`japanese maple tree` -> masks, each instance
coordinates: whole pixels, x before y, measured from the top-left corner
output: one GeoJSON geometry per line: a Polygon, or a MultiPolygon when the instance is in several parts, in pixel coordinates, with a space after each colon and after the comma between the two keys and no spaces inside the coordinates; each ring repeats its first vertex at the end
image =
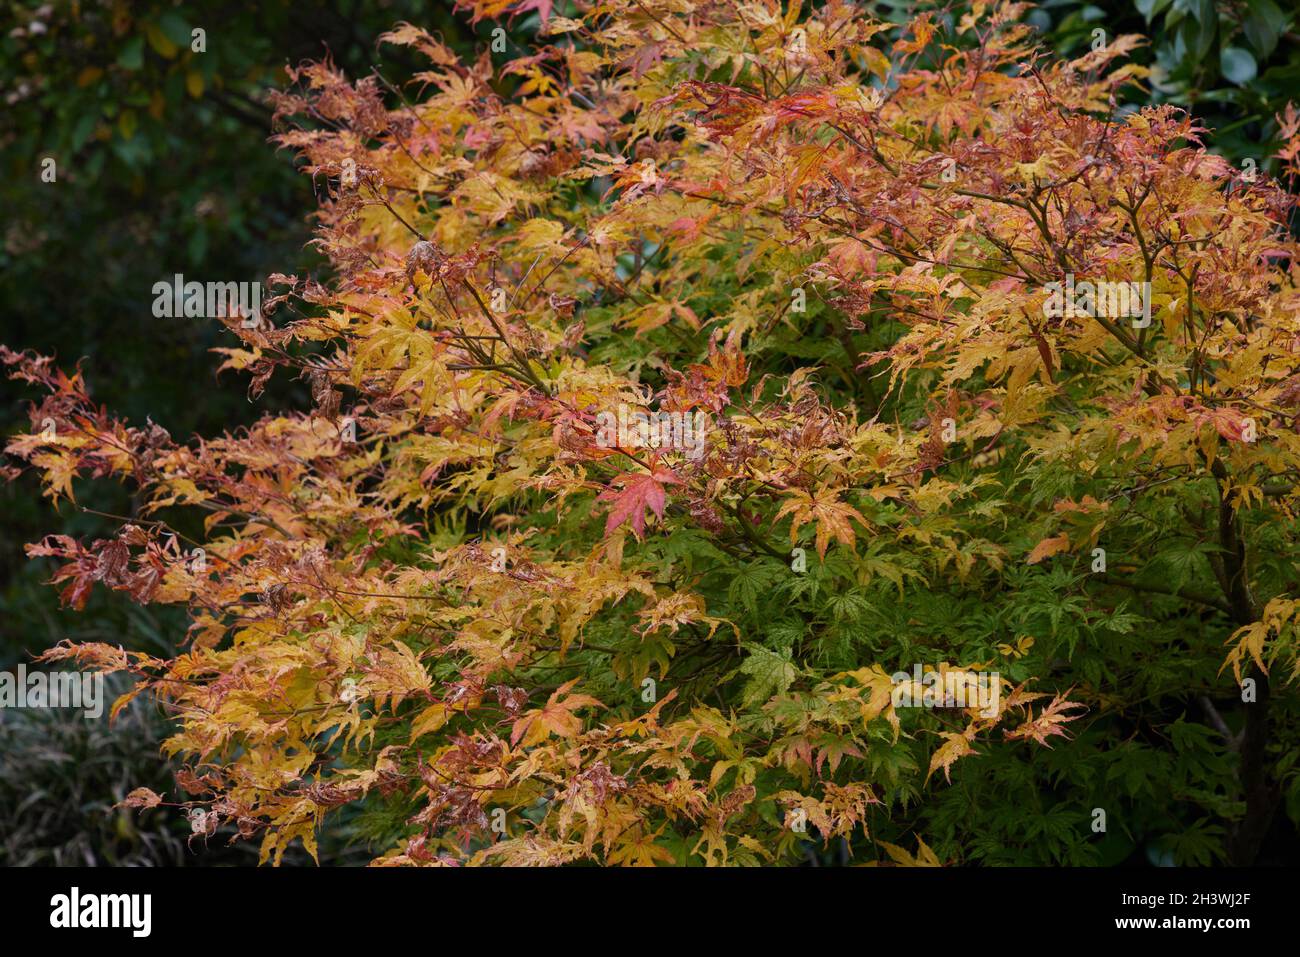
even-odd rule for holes
{"type": "MultiPolygon", "coordinates": [[[[1101,863],[1153,845],[1186,862],[1253,862],[1276,815],[1300,816],[1294,704],[1300,315],[1291,195],[1280,182],[1229,167],[1190,118],[1168,106],[1115,115],[1114,91],[1145,76],[1123,60],[1139,38],[1118,37],[1067,63],[1040,49],[1019,5],[977,2],[960,18],[877,23],[852,4],[611,0],[597,4],[473,0],[464,11],[509,31],[530,11],[542,22],[529,55],[464,62],[419,26],[402,23],[381,39],[428,62],[405,91],[376,74],[353,81],[324,62],[297,68],[277,102],[280,146],[294,152],[321,195],[316,243],[331,261],[328,277],[278,276],[266,323],[232,317],[222,368],[248,374],[254,396],[274,374],[307,379],[315,407],[266,416],[248,431],[180,442],[155,423],[129,425],[92,403],[84,380],[33,354],[3,350],[9,371],[46,391],[8,452],[39,470],[53,500],[72,499],[78,479],[122,479],[143,505],[108,541],[52,535],[29,550],[63,561],[54,578],[75,607],[97,586],[189,609],[192,625],[170,660],[101,643],[59,645],[44,656],[139,678],[114,712],[157,696],[178,719],[166,748],[182,765],[174,795],[138,790],[129,803],[183,807],[202,836],[228,825],[273,861],[354,803],[372,817],[378,864],[781,864],[835,840],[857,861],[893,863],[1101,863]],[[995,673],[994,707],[901,707],[894,674],[918,666],[941,673],[995,673]],[[1151,321],[1045,308],[1053,283],[1141,283],[1151,321]],[[700,453],[623,428],[611,442],[598,418],[621,408],[706,420],[700,453]],[[204,535],[182,535],[172,515],[203,513],[204,535]]],[[[1286,172],[1300,160],[1300,115],[1287,115],[1286,172]]]]}

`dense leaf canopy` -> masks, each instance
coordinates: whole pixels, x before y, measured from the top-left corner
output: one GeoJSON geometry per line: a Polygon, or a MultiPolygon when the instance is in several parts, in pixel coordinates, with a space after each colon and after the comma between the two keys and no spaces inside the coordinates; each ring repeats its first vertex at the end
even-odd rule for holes
{"type": "MultiPolygon", "coordinates": [[[[63,600],[78,607],[97,585],[191,610],[190,645],[171,659],[97,643],[64,644],[45,655],[140,678],[117,709],[148,690],[181,721],[166,749],[188,763],[172,796],[138,790],[129,803],[183,805],[200,836],[230,824],[274,860],[354,801],[372,808],[380,863],[783,864],[834,838],[861,861],[1096,864],[1154,841],[1180,861],[1253,860],[1280,804],[1295,812],[1294,632],[1300,321],[1288,191],[1205,151],[1195,122],[1168,105],[1116,116],[1116,92],[1147,72],[1123,61],[1138,39],[1120,36],[1065,63],[1040,52],[1019,5],[978,3],[950,29],[926,14],[900,29],[847,5],[611,0],[569,20],[543,0],[470,3],[476,20],[538,14],[539,46],[496,71],[489,56],[465,63],[425,30],[402,23],[383,39],[428,61],[400,97],[373,75],[353,83],[327,62],[303,67],[277,102],[281,145],[297,152],[321,194],[317,243],[332,265],[329,281],[282,275],[264,321],[224,317],[239,346],[218,350],[257,394],[273,376],[304,377],[316,408],[262,419],[245,431],[178,443],[160,425],[130,425],[91,403],[82,380],[29,353],[0,352],[11,373],[48,391],[8,450],[40,470],[52,498],[72,497],[76,478],[117,476],[136,487],[149,515],[178,506],[205,512],[206,537],[188,540],[146,517],[95,543],[52,535],[29,551],[59,558],[63,600]],[[951,693],[992,674],[991,706],[946,698],[908,708],[895,672],[942,674],[951,693]],[[1141,288],[1145,312],[1059,304],[1077,282],[1141,288]]],[[[1282,117],[1289,175],[1300,152],[1300,117],[1282,117]]]]}

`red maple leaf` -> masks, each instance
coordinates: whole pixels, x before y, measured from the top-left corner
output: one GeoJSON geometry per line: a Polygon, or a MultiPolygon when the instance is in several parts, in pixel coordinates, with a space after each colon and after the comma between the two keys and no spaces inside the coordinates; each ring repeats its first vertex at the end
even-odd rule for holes
{"type": "Polygon", "coordinates": [[[667,45],[667,41],[657,41],[647,43],[639,47],[622,61],[619,65],[623,67],[630,67],[634,77],[638,78],[653,69],[662,59],[667,45]]]}
{"type": "Polygon", "coordinates": [[[511,18],[519,16],[532,10],[536,10],[543,25],[547,23],[552,12],[553,0],[525,0],[512,9],[511,18]]]}
{"type": "Polygon", "coordinates": [[[611,485],[619,488],[608,488],[598,496],[598,500],[615,502],[609,513],[605,531],[606,536],[626,520],[638,538],[643,538],[645,523],[645,509],[649,509],[662,519],[665,502],[665,484],[682,484],[670,469],[656,467],[652,473],[624,473],[612,478],[611,485]]]}

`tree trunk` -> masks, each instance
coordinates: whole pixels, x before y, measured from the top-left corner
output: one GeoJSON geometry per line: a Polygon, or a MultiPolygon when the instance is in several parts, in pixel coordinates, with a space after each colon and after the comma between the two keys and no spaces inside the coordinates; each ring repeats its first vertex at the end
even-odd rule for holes
{"type": "Polygon", "coordinates": [[[1256,701],[1246,704],[1245,723],[1239,742],[1240,779],[1246,808],[1244,817],[1231,828],[1227,843],[1228,859],[1232,866],[1250,866],[1256,861],[1280,799],[1280,789],[1270,778],[1266,751],[1269,735],[1269,680],[1256,667],[1247,676],[1256,682],[1256,701]]]}

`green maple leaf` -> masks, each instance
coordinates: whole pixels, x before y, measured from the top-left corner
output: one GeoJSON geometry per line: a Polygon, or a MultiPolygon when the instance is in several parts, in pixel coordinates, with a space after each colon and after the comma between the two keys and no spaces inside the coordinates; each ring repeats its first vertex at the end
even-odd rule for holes
{"type": "Polygon", "coordinates": [[[742,699],[745,707],[756,707],[776,696],[784,694],[799,675],[798,669],[790,659],[763,647],[750,646],[749,655],[741,665],[739,671],[749,678],[742,692],[742,699]]]}

